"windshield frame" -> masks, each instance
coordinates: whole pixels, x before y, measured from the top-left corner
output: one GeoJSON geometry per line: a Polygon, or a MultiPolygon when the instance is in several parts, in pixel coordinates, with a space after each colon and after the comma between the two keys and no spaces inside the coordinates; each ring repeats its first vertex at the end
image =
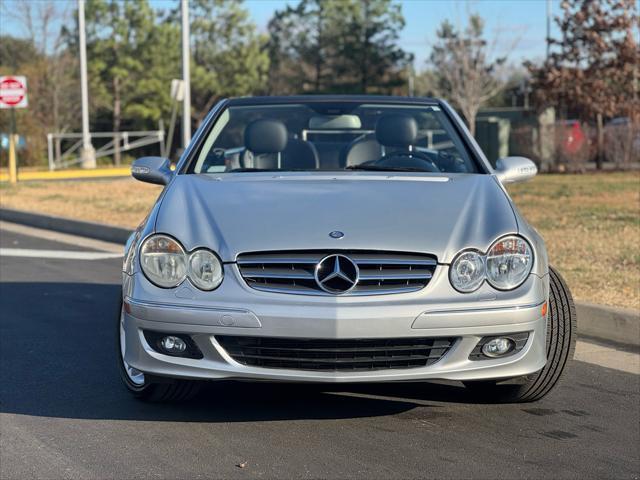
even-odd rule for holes
{"type": "MultiPolygon", "coordinates": [[[[440,107],[442,114],[447,118],[449,125],[460,140],[466,153],[477,168],[477,172],[467,174],[493,174],[491,167],[476,143],[471,137],[465,126],[461,124],[462,120],[446,102],[437,99],[404,97],[390,97],[371,95],[333,96],[319,96],[257,97],[245,97],[220,100],[207,115],[195,134],[192,141],[179,160],[175,170],[176,174],[215,175],[221,175],[234,172],[205,172],[197,173],[193,171],[198,158],[213,128],[222,115],[229,107],[238,106],[261,106],[314,103],[342,103],[379,104],[384,105],[440,107]]],[[[305,173],[350,172],[364,172],[364,170],[353,170],[338,169],[334,170],[308,170],[300,171],[305,173]]],[[[414,172],[418,175],[433,175],[433,172],[414,172]]],[[[250,171],[242,174],[250,174],[250,171]]]]}

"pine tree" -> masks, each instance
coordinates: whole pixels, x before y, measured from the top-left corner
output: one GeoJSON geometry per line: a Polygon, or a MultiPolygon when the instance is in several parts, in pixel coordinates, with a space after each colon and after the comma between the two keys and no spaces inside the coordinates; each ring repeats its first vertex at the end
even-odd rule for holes
{"type": "Polygon", "coordinates": [[[412,57],[398,46],[399,33],[404,26],[401,6],[389,0],[301,0],[298,4],[276,12],[269,24],[271,69],[269,86],[272,93],[392,93],[405,90],[407,68],[411,62],[412,57]]]}
{"type": "Polygon", "coordinates": [[[269,56],[266,50],[267,40],[265,36],[258,34],[255,24],[250,20],[249,13],[237,0],[192,0],[190,8],[192,52],[192,101],[194,108],[194,116],[199,123],[219,98],[226,96],[242,96],[258,94],[266,92],[267,76],[269,65],[269,56]]]}

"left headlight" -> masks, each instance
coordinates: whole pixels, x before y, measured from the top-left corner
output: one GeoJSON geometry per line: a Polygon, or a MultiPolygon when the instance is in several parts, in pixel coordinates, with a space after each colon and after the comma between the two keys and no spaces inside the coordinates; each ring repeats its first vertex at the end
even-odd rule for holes
{"type": "Polygon", "coordinates": [[[531,271],[533,262],[533,256],[531,248],[527,242],[523,238],[515,236],[508,236],[499,240],[490,248],[486,258],[486,273],[488,282],[495,288],[501,290],[511,290],[521,285],[525,280],[531,271]]]}
{"type": "Polygon", "coordinates": [[[478,289],[485,280],[494,288],[500,290],[513,290],[522,284],[526,279],[531,271],[533,264],[533,253],[531,247],[527,241],[521,237],[513,235],[509,235],[498,240],[491,246],[486,254],[471,250],[466,250],[459,253],[451,264],[449,271],[450,282],[455,289],[463,293],[469,293],[478,289]]]}
{"type": "Polygon", "coordinates": [[[484,256],[480,253],[472,250],[468,250],[460,253],[451,264],[449,273],[450,281],[455,289],[463,293],[469,293],[478,289],[485,279],[485,261],[484,256]]]}

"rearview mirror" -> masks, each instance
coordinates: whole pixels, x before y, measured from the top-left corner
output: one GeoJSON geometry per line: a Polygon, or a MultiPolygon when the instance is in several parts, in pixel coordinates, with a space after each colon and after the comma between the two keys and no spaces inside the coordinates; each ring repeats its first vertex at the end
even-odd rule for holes
{"type": "Polygon", "coordinates": [[[165,185],[169,183],[173,174],[170,168],[170,163],[169,159],[161,157],[143,157],[134,161],[131,168],[131,172],[133,177],[140,181],[154,184],[165,185]]]}
{"type": "Polygon", "coordinates": [[[528,180],[532,178],[536,175],[538,170],[535,164],[530,160],[524,157],[504,157],[506,158],[499,159],[496,164],[496,175],[502,184],[506,184],[520,182],[528,180]]]}

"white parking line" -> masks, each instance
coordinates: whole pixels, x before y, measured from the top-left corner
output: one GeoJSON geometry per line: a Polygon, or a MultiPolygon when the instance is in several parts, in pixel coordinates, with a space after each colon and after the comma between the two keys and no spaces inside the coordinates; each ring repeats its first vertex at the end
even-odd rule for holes
{"type": "Polygon", "coordinates": [[[15,257],[36,258],[57,259],[80,260],[98,260],[122,257],[123,253],[97,252],[75,251],[53,250],[26,249],[14,248],[0,248],[0,257],[15,257]]]}
{"type": "Polygon", "coordinates": [[[630,373],[640,374],[640,354],[631,352],[624,351],[590,342],[578,341],[576,347],[574,358],[576,360],[597,365],[630,373]]]}
{"type": "Polygon", "coordinates": [[[96,240],[78,236],[71,235],[53,231],[0,221],[0,232],[5,231],[19,234],[41,239],[64,243],[78,247],[115,253],[124,251],[124,245],[96,240]]]}

